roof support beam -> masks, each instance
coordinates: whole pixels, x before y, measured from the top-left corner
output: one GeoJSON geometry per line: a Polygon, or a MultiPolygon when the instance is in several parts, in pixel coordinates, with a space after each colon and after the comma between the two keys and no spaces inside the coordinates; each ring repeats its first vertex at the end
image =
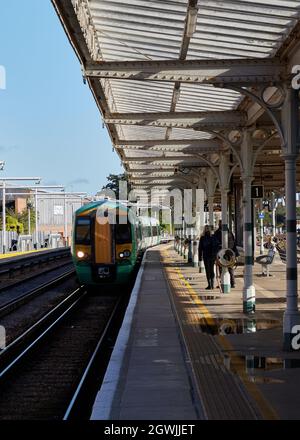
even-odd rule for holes
{"type": "Polygon", "coordinates": [[[246,125],[247,119],[246,113],[242,112],[228,110],[230,111],[192,112],[168,112],[146,113],[117,113],[106,115],[105,122],[109,124],[132,125],[167,127],[181,128],[206,129],[219,129],[232,127],[233,128],[244,126],[246,125]]]}
{"type": "Polygon", "coordinates": [[[185,161],[190,161],[191,164],[195,166],[195,163],[200,164],[206,167],[206,163],[202,161],[200,157],[198,156],[185,155],[175,156],[167,156],[161,155],[163,156],[143,156],[137,157],[127,158],[122,162],[129,164],[132,162],[163,162],[161,163],[170,162],[176,162],[185,163],[185,161]]]}
{"type": "Polygon", "coordinates": [[[133,179],[136,178],[140,179],[149,178],[156,178],[161,176],[166,177],[174,176],[175,174],[175,167],[172,168],[174,169],[165,172],[159,171],[161,172],[157,172],[141,173],[134,173],[136,172],[131,173],[127,173],[129,177],[133,179]]]}
{"type": "Polygon", "coordinates": [[[151,166],[150,168],[138,168],[134,169],[134,168],[127,171],[127,174],[130,175],[136,173],[158,173],[165,172],[165,173],[169,172],[174,171],[174,167],[167,166],[165,167],[155,167],[151,166]]]}
{"type": "Polygon", "coordinates": [[[160,187],[161,189],[176,188],[180,188],[185,187],[188,185],[187,182],[183,181],[176,181],[178,182],[162,183],[156,183],[152,185],[143,183],[137,183],[133,184],[133,188],[138,188],[142,189],[143,188],[151,190],[151,189],[155,189],[156,187],[160,187]]]}
{"type": "Polygon", "coordinates": [[[148,61],[123,61],[87,63],[85,69],[85,75],[88,77],[133,80],[179,82],[222,85],[238,84],[277,83],[285,79],[287,74],[286,65],[276,58],[269,58],[267,59],[243,59],[221,60],[170,60],[148,61]]]}
{"type": "Polygon", "coordinates": [[[151,163],[156,162],[163,165],[169,165],[169,161],[177,165],[183,165],[187,168],[194,168],[205,167],[206,163],[201,161],[199,157],[198,158],[193,156],[183,157],[179,156],[171,157],[166,157],[160,156],[162,157],[144,157],[140,158],[136,157],[128,159],[124,159],[122,163],[129,164],[133,164],[137,162],[146,163],[151,163]]]}
{"type": "Polygon", "coordinates": [[[215,148],[217,149],[220,145],[220,141],[212,139],[191,139],[193,140],[186,139],[164,140],[166,139],[156,140],[134,140],[118,139],[115,143],[115,147],[126,147],[143,146],[147,147],[166,146],[181,146],[196,147],[215,148]]]}

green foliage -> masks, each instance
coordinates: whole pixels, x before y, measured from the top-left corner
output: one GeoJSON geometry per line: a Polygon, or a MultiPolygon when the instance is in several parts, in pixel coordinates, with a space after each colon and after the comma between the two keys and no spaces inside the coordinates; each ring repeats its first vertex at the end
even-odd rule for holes
{"type": "Polygon", "coordinates": [[[286,209],[284,206],[280,205],[279,205],[276,210],[276,223],[278,227],[282,227],[285,225],[286,217],[286,209]]]}
{"type": "MultiPolygon", "coordinates": [[[[24,234],[28,234],[29,233],[28,224],[28,211],[29,210],[25,209],[18,215],[19,220],[22,224],[23,226],[24,234]]],[[[35,229],[35,211],[32,209],[30,209],[30,221],[31,235],[35,229]]]]}
{"type": "Polygon", "coordinates": [[[119,200],[119,182],[122,181],[126,181],[128,186],[128,193],[130,190],[130,186],[128,183],[128,178],[126,174],[124,173],[122,174],[110,174],[107,178],[108,182],[102,189],[99,193],[100,193],[106,189],[114,191],[117,200],[118,198],[119,200]]]}
{"type": "MultiPolygon", "coordinates": [[[[286,216],[286,208],[280,204],[276,209],[276,227],[283,227],[285,226],[286,216]]],[[[271,227],[272,225],[272,212],[266,211],[268,210],[263,210],[265,216],[264,219],[264,226],[271,227]]],[[[256,219],[257,227],[259,227],[260,220],[257,213],[256,219]]],[[[299,215],[300,217],[300,208],[297,208],[297,215],[299,215]]]]}
{"type": "MultiPolygon", "coordinates": [[[[6,230],[9,231],[14,231],[19,233],[23,233],[23,224],[19,221],[18,216],[16,216],[14,211],[10,209],[7,209],[6,212],[6,230]]],[[[1,213],[0,220],[0,227],[2,230],[3,226],[2,219],[2,215],[1,213]]]]}
{"type": "Polygon", "coordinates": [[[166,232],[170,234],[171,232],[171,225],[169,224],[160,224],[161,232],[166,232]]]}
{"type": "MultiPolygon", "coordinates": [[[[6,231],[13,231],[17,232],[21,234],[28,234],[28,210],[24,209],[21,213],[17,213],[12,209],[6,209],[6,231]]],[[[31,209],[30,214],[30,219],[31,233],[35,230],[35,211],[31,209]]],[[[0,217],[0,224],[1,230],[3,226],[2,219],[2,214],[0,217]]]]}

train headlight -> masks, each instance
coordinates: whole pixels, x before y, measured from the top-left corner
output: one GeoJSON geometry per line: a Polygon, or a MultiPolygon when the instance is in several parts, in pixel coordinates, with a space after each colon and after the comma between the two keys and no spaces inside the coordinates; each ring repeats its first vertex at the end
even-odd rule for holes
{"type": "Polygon", "coordinates": [[[79,251],[77,252],[77,256],[79,259],[83,259],[85,257],[85,253],[83,251],[79,251]]]}
{"type": "Polygon", "coordinates": [[[119,253],[119,258],[123,259],[124,258],[129,258],[131,256],[131,252],[129,250],[125,250],[119,253]]]}

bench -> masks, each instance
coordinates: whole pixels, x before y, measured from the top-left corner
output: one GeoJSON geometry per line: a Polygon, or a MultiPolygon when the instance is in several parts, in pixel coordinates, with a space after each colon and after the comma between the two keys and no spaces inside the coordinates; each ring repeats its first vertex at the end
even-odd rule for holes
{"type": "Polygon", "coordinates": [[[257,263],[261,264],[262,268],[262,276],[266,276],[268,277],[270,276],[269,269],[270,265],[272,264],[274,260],[275,254],[276,253],[274,249],[270,249],[266,255],[262,255],[256,258],[255,261],[257,263]],[[266,271],[266,273],[264,273],[264,268],[266,271]]]}

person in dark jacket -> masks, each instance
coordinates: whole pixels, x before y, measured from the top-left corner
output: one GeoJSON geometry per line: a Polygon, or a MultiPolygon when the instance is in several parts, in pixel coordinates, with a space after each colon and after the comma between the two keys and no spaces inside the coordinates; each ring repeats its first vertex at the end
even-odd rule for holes
{"type": "Polygon", "coordinates": [[[204,231],[200,239],[199,244],[199,261],[204,261],[205,268],[208,285],[205,290],[210,290],[214,289],[214,279],[215,277],[214,266],[218,249],[218,244],[215,238],[211,233],[210,226],[206,225],[204,228],[204,231]]]}
{"type": "MultiPolygon", "coordinates": [[[[239,253],[236,246],[235,238],[232,232],[228,230],[228,248],[232,250],[235,254],[236,257],[239,257],[239,253]]],[[[215,231],[214,235],[218,243],[218,250],[222,249],[222,222],[220,219],[219,224],[219,228],[215,231]]],[[[230,279],[231,287],[234,288],[235,284],[234,271],[232,267],[229,267],[228,270],[230,275],[230,279]]],[[[222,270],[220,266],[220,268],[220,273],[222,270]]]]}

